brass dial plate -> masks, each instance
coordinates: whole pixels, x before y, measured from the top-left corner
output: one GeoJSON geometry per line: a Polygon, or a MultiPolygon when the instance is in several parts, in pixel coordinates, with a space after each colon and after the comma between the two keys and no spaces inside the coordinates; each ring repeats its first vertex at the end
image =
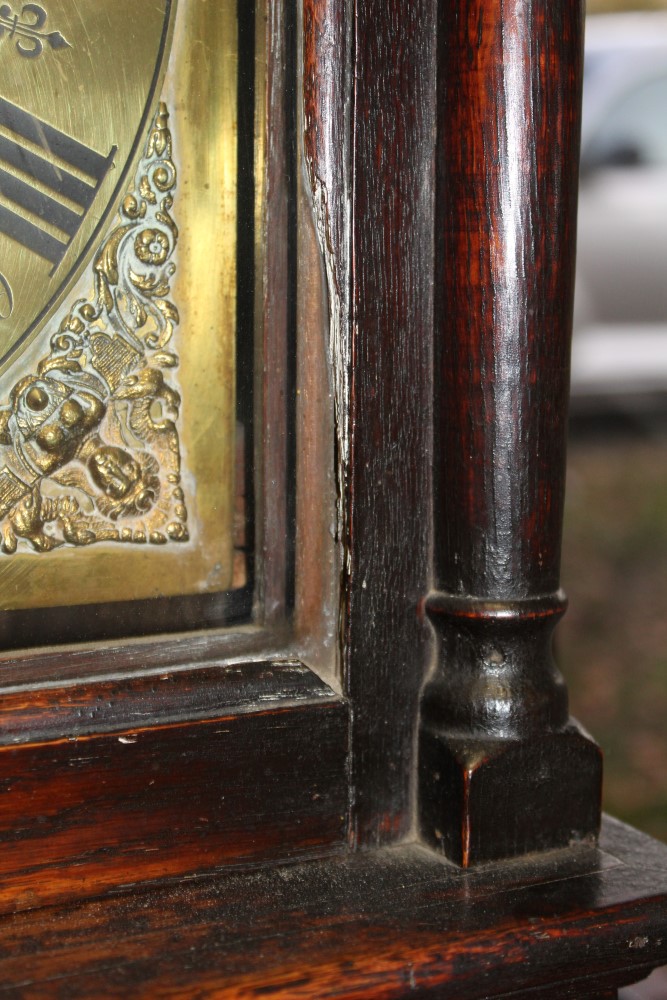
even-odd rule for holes
{"type": "Polygon", "coordinates": [[[232,586],[236,188],[236,10],[228,0],[157,0],[151,4],[125,0],[44,0],[0,6],[0,609],[46,607],[223,590],[232,586]]]}

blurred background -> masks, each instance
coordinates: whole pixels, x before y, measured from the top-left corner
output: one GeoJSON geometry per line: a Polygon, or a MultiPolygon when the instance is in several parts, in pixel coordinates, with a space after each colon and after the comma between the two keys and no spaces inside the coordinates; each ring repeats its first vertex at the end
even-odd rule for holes
{"type": "Polygon", "coordinates": [[[632,4],[625,0],[589,0],[587,26],[570,444],[562,578],[571,606],[558,632],[557,657],[570,686],[573,714],[585,723],[606,752],[605,809],[667,842],[667,0],[632,4]]]}

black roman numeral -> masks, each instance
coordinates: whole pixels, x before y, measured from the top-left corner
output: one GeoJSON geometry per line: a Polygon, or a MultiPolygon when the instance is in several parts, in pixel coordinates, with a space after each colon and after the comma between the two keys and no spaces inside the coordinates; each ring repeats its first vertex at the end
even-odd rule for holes
{"type": "Polygon", "coordinates": [[[118,148],[114,146],[106,157],[100,154],[0,97],[0,125],[4,130],[0,135],[0,193],[8,204],[0,204],[0,231],[57,267],[79,229],[112,163],[118,148]],[[5,167],[20,171],[18,176],[5,167]],[[80,176],[71,172],[73,167],[80,176]]]}

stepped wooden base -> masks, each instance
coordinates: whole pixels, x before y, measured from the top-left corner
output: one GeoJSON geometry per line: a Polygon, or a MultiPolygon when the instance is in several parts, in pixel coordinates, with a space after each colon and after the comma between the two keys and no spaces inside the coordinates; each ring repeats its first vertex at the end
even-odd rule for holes
{"type": "Polygon", "coordinates": [[[483,862],[561,847],[584,841],[594,842],[599,831],[602,764],[600,749],[574,723],[561,732],[541,734],[524,741],[507,739],[485,740],[451,738],[428,724],[421,729],[419,755],[420,827],[423,840],[457,864],[467,867],[483,862]]]}
{"type": "Polygon", "coordinates": [[[584,847],[462,870],[417,845],[244,872],[223,872],[217,877],[166,884],[105,899],[20,913],[0,918],[0,979],[4,996],[16,998],[95,998],[216,997],[225,1000],[269,996],[274,1000],[427,1000],[611,1000],[620,986],[642,980],[652,968],[667,962],[667,848],[611,819],[604,823],[600,848],[584,847]]]}

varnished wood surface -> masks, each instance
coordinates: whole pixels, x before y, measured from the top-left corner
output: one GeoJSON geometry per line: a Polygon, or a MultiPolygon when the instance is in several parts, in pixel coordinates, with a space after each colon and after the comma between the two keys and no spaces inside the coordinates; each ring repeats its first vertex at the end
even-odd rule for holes
{"type": "Polygon", "coordinates": [[[0,695],[9,690],[39,688],[47,684],[80,682],[89,686],[110,677],[131,676],[219,664],[229,660],[241,661],[261,656],[265,658],[275,656],[289,643],[289,636],[285,629],[270,631],[251,626],[240,626],[236,629],[213,631],[200,630],[175,636],[156,635],[149,638],[89,644],[82,642],[69,645],[35,648],[19,654],[5,651],[0,652],[0,695]]]}
{"type": "Polygon", "coordinates": [[[0,995],[20,998],[94,998],[119,997],[240,998],[396,1000],[498,1000],[502,997],[571,1000],[610,997],[616,986],[638,980],[667,959],[667,848],[609,820],[600,850],[583,849],[495,865],[465,874],[415,845],[321,861],[195,880],[68,907],[49,908],[0,918],[0,995]]]}
{"type": "Polygon", "coordinates": [[[103,682],[5,693],[0,702],[4,711],[0,759],[0,911],[33,907],[58,900],[94,895],[113,887],[179,874],[196,874],[223,866],[324,855],[342,849],[347,840],[349,711],[343,700],[302,664],[263,661],[103,682]]]}
{"type": "Polygon", "coordinates": [[[512,601],[558,592],[564,487],[570,341],[572,320],[583,49],[583,8],[581,0],[508,0],[503,4],[474,0],[444,0],[439,7],[438,143],[436,221],[436,455],[439,459],[436,481],[437,584],[447,594],[512,601]]]}
{"type": "Polygon", "coordinates": [[[552,657],[552,633],[567,604],[558,586],[563,506],[583,54],[583,11],[581,0],[442,0],[438,7],[438,76],[435,233],[435,359],[434,480],[435,590],[425,604],[437,634],[439,668],[430,677],[421,703],[420,762],[420,830],[427,841],[463,866],[595,838],[600,824],[601,754],[569,719],[567,690],[552,657]]]}
{"type": "Polygon", "coordinates": [[[420,605],[431,583],[431,518],[434,133],[435,119],[435,3],[431,0],[368,0],[354,4],[354,86],[352,94],[352,289],[350,407],[350,462],[346,548],[349,557],[344,624],[348,691],[355,706],[352,757],[355,788],[354,837],[363,846],[381,845],[405,837],[411,827],[415,772],[412,766],[419,693],[431,652],[431,634],[420,615],[420,605]]]}
{"type": "Polygon", "coordinates": [[[435,5],[433,0],[363,0],[304,0],[304,145],[315,219],[319,230],[329,299],[332,382],[335,397],[338,488],[341,498],[339,532],[343,547],[342,634],[346,692],[353,702],[352,779],[355,788],[351,840],[362,847],[391,843],[406,836],[413,822],[414,770],[410,763],[417,725],[419,692],[430,653],[431,635],[418,610],[430,583],[431,508],[430,500],[433,286],[433,234],[435,87],[435,5]]]}
{"type": "MultiPolygon", "coordinates": [[[[94,694],[81,684],[67,694],[6,692],[7,716],[19,742],[0,747],[0,903],[7,909],[58,904],[0,917],[0,993],[23,998],[82,997],[364,998],[602,1000],[667,957],[667,850],[611,823],[602,846],[461,872],[414,844],[327,858],[344,847],[388,844],[409,835],[414,821],[414,756],[419,691],[429,660],[429,630],[419,612],[431,581],[433,199],[436,104],[436,4],[430,0],[304,0],[305,145],[334,324],[331,349],[343,556],[341,651],[354,726],[350,744],[350,706],[335,694],[272,689],[259,677],[249,699],[226,697],[223,667],[205,691],[181,674],[178,700],[155,691],[156,664],[196,662],[187,645],[224,648],[226,640],[176,639],[105,651],[36,654],[28,670],[60,665],[70,679],[105,673],[94,694]],[[121,665],[140,670],[142,656],[153,678],[116,686],[121,665]],[[106,893],[105,899],[62,905],[62,898],[106,893]],[[157,711],[145,729],[131,713],[151,710],[157,711]]],[[[285,234],[289,219],[285,54],[286,8],[270,5],[267,156],[271,177],[266,203],[267,251],[257,295],[264,305],[256,400],[268,425],[266,447],[258,459],[259,478],[277,497],[257,519],[260,588],[267,619],[282,622],[290,559],[280,540],[288,535],[288,465],[290,256],[285,234]]],[[[519,409],[533,407],[531,358],[554,360],[559,372],[537,438],[526,437],[526,476],[538,490],[521,494],[501,527],[520,525],[521,545],[505,547],[518,569],[502,565],[503,597],[524,597],[555,572],[560,516],[564,354],[562,341],[540,340],[518,324],[522,390],[519,409]],[[553,491],[540,480],[545,449],[552,451],[553,491]],[[534,548],[545,516],[550,534],[546,555],[534,548]]],[[[468,482],[478,452],[467,431],[488,415],[478,404],[475,420],[464,405],[449,432],[456,455],[453,528],[484,562],[494,541],[485,515],[468,522],[465,501],[505,474],[502,449],[488,457],[482,478],[468,482]]],[[[459,92],[447,97],[459,118],[447,124],[457,150],[477,132],[459,92]]],[[[460,329],[489,304],[481,300],[450,319],[448,343],[470,347],[460,329]]],[[[501,394],[490,393],[488,413],[499,433],[512,428],[516,407],[500,411],[501,394]]],[[[545,78],[539,110],[543,140],[550,145],[551,78],[545,78]]],[[[466,207],[446,175],[437,217],[466,207]]],[[[565,314],[570,270],[558,260],[551,274],[565,314]]],[[[439,4],[452,26],[470,23],[460,12],[483,6],[439,4]]],[[[540,187],[534,203],[549,235],[553,205],[540,187]]],[[[520,246],[544,264],[554,250],[538,240],[520,246]]],[[[522,303],[542,322],[545,297],[522,303]]],[[[473,241],[482,216],[462,220],[473,241]]],[[[17,686],[24,686],[20,667],[6,661],[17,686]]],[[[556,22],[571,0],[547,12],[556,22]]]]}
{"type": "Polygon", "coordinates": [[[251,713],[274,708],[284,709],[306,703],[339,703],[340,699],[331,688],[308,668],[296,660],[274,658],[177,668],[166,666],[159,672],[109,679],[84,680],[78,683],[53,683],[36,688],[22,687],[0,692],[2,723],[0,730],[0,748],[61,739],[78,739],[106,732],[149,729],[153,727],[214,718],[221,715],[251,713]]]}

